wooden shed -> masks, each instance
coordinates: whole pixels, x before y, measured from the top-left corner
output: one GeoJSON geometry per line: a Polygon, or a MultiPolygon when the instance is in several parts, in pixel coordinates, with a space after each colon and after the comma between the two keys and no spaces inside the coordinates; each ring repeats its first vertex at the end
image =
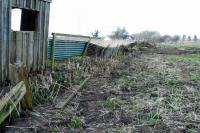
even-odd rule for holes
{"type": "Polygon", "coordinates": [[[10,73],[9,66],[10,64],[14,64],[20,61],[23,65],[23,67],[26,67],[29,72],[35,71],[39,71],[45,68],[45,66],[47,59],[48,34],[49,24],[50,4],[52,0],[0,0],[0,87],[5,80],[5,79],[9,79],[9,71],[10,73]],[[17,8],[21,10],[21,22],[20,31],[11,31],[11,25],[12,19],[11,14],[12,10],[17,8]]]}

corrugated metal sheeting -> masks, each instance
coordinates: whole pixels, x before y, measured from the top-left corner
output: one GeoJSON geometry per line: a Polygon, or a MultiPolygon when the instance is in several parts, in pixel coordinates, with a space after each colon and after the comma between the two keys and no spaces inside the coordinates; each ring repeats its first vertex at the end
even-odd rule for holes
{"type": "MultiPolygon", "coordinates": [[[[83,53],[86,47],[87,42],[81,41],[66,40],[62,40],[56,39],[55,43],[55,47],[54,56],[55,60],[61,60],[65,59],[69,57],[77,56],[81,56],[83,53]]],[[[51,50],[53,42],[53,39],[49,39],[48,56],[49,60],[51,56],[51,50]]]]}
{"type": "MultiPolygon", "coordinates": [[[[90,42],[92,41],[90,40],[95,40],[95,38],[92,38],[87,36],[83,36],[66,34],[53,33],[53,38],[51,38],[49,39],[48,50],[48,59],[50,59],[52,63],[53,64],[54,64],[54,60],[63,60],[69,57],[79,56],[86,55],[84,56],[103,57],[110,57],[114,54],[118,52],[118,48],[114,47],[116,48],[105,47],[92,43],[95,42],[99,42],[97,41],[90,42]]],[[[96,39],[98,40],[98,38],[96,39]]]]}

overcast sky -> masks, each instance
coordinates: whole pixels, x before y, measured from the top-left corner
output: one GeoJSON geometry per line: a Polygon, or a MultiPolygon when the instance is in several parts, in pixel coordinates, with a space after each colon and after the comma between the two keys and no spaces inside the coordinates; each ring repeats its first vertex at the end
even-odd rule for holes
{"type": "Polygon", "coordinates": [[[55,32],[73,34],[90,35],[91,32],[97,29],[100,31],[100,35],[104,36],[109,34],[119,26],[123,26],[127,28],[128,32],[132,34],[146,30],[154,30],[158,31],[162,34],[171,34],[169,35],[178,34],[186,34],[192,35],[196,34],[200,36],[200,0],[53,0],[51,5],[50,28],[50,33],[55,32]]]}

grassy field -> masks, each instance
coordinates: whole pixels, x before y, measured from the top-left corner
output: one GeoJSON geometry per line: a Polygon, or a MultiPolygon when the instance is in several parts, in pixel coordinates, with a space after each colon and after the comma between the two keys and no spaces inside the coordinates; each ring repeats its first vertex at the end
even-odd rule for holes
{"type": "Polygon", "coordinates": [[[192,54],[188,55],[169,55],[165,57],[168,57],[166,58],[175,62],[185,61],[188,62],[192,62],[190,63],[195,62],[200,62],[200,55],[198,54],[192,54]]]}
{"type": "MultiPolygon", "coordinates": [[[[199,90],[200,86],[200,54],[182,54],[180,55],[149,53],[141,51],[134,51],[123,55],[117,55],[108,59],[87,57],[75,58],[71,60],[57,64],[53,72],[50,71],[47,75],[39,75],[39,81],[34,82],[34,94],[37,107],[27,115],[17,120],[12,126],[7,128],[7,132],[56,132],[69,132],[76,133],[80,132],[115,133],[176,133],[196,133],[200,131],[200,94],[199,90]],[[84,89],[77,94],[75,98],[70,101],[65,108],[59,110],[54,108],[58,103],[66,100],[70,93],[76,92],[75,89],[89,74],[91,77],[84,89]],[[45,92],[35,93],[41,90],[41,87],[46,90],[45,92]]],[[[177,43],[176,47],[184,49],[188,49],[188,47],[177,43]]],[[[162,44],[162,46],[170,47],[174,47],[175,44],[162,44]]],[[[200,48],[198,44],[194,45],[190,44],[195,48],[200,48]]]]}
{"type": "Polygon", "coordinates": [[[197,42],[191,41],[186,41],[184,42],[175,42],[177,43],[173,42],[169,42],[159,43],[157,45],[158,48],[176,48],[184,50],[187,49],[199,49],[200,47],[200,41],[195,41],[197,42]]]}

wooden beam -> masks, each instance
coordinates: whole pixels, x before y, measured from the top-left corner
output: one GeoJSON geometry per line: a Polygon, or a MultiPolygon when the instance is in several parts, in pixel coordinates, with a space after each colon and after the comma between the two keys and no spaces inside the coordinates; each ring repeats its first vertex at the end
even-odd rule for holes
{"type": "Polygon", "coordinates": [[[75,96],[76,96],[79,91],[84,88],[84,87],[89,80],[90,79],[90,75],[89,77],[85,79],[79,87],[78,86],[76,90],[75,88],[75,90],[66,100],[61,102],[57,104],[55,108],[60,109],[64,108],[74,97],[75,96]]]}
{"type": "Polygon", "coordinates": [[[16,107],[22,99],[24,96],[26,92],[26,88],[24,83],[23,81],[19,83],[14,87],[12,88],[10,92],[6,93],[6,95],[0,99],[0,124],[9,116],[14,109],[16,109],[16,107]]]}

